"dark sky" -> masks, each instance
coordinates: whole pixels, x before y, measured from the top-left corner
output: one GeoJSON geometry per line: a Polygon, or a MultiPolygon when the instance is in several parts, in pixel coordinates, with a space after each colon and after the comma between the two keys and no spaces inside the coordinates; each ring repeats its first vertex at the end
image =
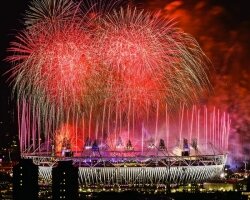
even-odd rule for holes
{"type": "MultiPolygon", "coordinates": [[[[249,57],[250,53],[249,34],[250,36],[250,16],[248,0],[186,0],[181,0],[177,1],[169,0],[137,0],[136,2],[142,7],[147,9],[156,10],[161,9],[162,12],[171,16],[180,17],[179,19],[181,28],[190,33],[200,42],[202,47],[212,61],[215,67],[215,73],[220,74],[221,76],[234,74],[232,80],[238,82],[242,77],[243,71],[249,73],[250,65],[249,57]],[[181,3],[178,7],[173,7],[179,3],[181,3]],[[231,55],[230,48],[233,49],[231,55]],[[239,74],[237,79],[235,74],[239,74]],[[167,7],[168,4],[172,6],[167,7]]],[[[23,14],[27,6],[28,0],[2,0],[0,5],[1,23],[0,34],[1,38],[0,45],[1,57],[0,76],[0,139],[2,142],[7,134],[17,135],[16,126],[16,115],[13,116],[15,105],[14,101],[10,99],[11,93],[11,88],[7,82],[7,76],[3,74],[10,68],[10,64],[3,61],[7,55],[6,49],[16,33],[23,28],[22,21],[23,14]]]]}
{"type": "Polygon", "coordinates": [[[0,41],[0,64],[1,62],[0,69],[0,142],[0,146],[7,143],[10,138],[9,135],[17,135],[16,126],[16,122],[15,124],[16,117],[13,116],[15,107],[13,102],[11,99],[11,88],[7,82],[7,76],[3,74],[11,67],[4,60],[7,55],[6,49],[7,49],[10,42],[13,38],[16,31],[22,28],[20,21],[23,12],[27,6],[26,1],[10,0],[6,1],[2,1],[0,6],[1,10],[0,13],[1,17],[0,18],[1,22],[0,35],[1,40],[0,41]]]}

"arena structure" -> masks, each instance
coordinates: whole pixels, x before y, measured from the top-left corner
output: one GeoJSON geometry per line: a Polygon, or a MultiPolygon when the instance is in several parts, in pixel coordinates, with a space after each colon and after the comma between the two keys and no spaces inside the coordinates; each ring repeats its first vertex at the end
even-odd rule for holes
{"type": "Polygon", "coordinates": [[[122,187],[131,186],[141,186],[139,187],[150,186],[154,187],[163,186],[167,187],[168,184],[176,184],[199,183],[206,181],[211,181],[219,178],[223,170],[226,159],[226,155],[220,154],[215,155],[184,156],[142,156],[136,155],[132,157],[85,157],[66,158],[45,156],[31,156],[25,155],[24,158],[32,158],[34,162],[39,165],[39,176],[42,183],[51,184],[52,178],[52,168],[56,163],[58,161],[72,159],[75,165],[79,166],[79,182],[82,187],[89,187],[93,186],[102,188],[116,186],[122,187]]]}
{"type": "Polygon", "coordinates": [[[9,50],[12,54],[7,59],[13,66],[9,73],[13,86],[13,93],[17,98],[17,109],[20,149],[22,158],[30,158],[38,165],[41,180],[49,183],[51,179],[51,169],[61,160],[73,160],[74,165],[79,166],[79,181],[82,186],[92,186],[109,187],[114,185],[123,186],[167,185],[171,183],[200,182],[219,177],[225,163],[230,129],[230,118],[225,112],[199,104],[200,100],[206,98],[211,89],[208,75],[210,62],[194,38],[177,27],[173,20],[131,6],[119,5],[120,1],[98,0],[94,1],[52,0],[32,0],[25,14],[25,28],[18,33],[9,50]]]}
{"type": "Polygon", "coordinates": [[[52,168],[57,166],[58,161],[72,160],[74,165],[79,167],[79,182],[81,187],[86,188],[111,188],[115,186],[119,188],[136,187],[167,187],[172,184],[200,183],[218,179],[223,172],[227,157],[226,151],[230,122],[228,116],[226,117],[225,113],[221,116],[218,111],[214,109],[210,119],[207,115],[207,107],[199,108],[194,106],[190,113],[184,109],[179,116],[183,121],[178,122],[178,129],[180,140],[170,135],[172,125],[164,126],[171,128],[164,130],[160,130],[156,134],[149,134],[146,129],[142,127],[141,137],[138,145],[138,141],[131,139],[124,141],[119,136],[114,144],[110,143],[108,138],[102,141],[86,139],[81,151],[70,147],[77,141],[71,141],[71,145],[69,138],[65,138],[60,152],[54,150],[50,140],[44,143],[34,151],[27,150],[22,153],[22,157],[32,159],[35,164],[39,165],[39,176],[42,183],[51,184],[52,176],[52,168]],[[194,119],[192,124],[186,124],[188,114],[194,119]],[[180,127],[186,130],[188,126],[190,131],[182,130],[180,132],[180,127]],[[155,135],[156,141],[150,136],[155,135]],[[215,115],[220,121],[215,121],[215,115]]]}
{"type": "MultiPolygon", "coordinates": [[[[142,155],[141,152],[132,151],[106,152],[99,152],[98,151],[99,156],[91,155],[86,156],[82,155],[71,157],[61,157],[26,154],[23,155],[24,158],[31,158],[35,164],[39,165],[39,176],[42,183],[51,184],[52,176],[52,168],[56,166],[58,161],[65,160],[73,160],[73,164],[79,167],[79,182],[82,187],[89,187],[93,186],[102,188],[116,186],[122,187],[135,186],[139,187],[150,186],[163,186],[167,187],[168,184],[176,184],[199,183],[206,181],[211,181],[220,178],[226,161],[226,155],[216,152],[215,155],[187,155],[177,156],[169,153],[165,150],[155,148],[154,152],[142,155]]],[[[91,152],[91,154],[96,154],[97,152],[91,152]]]]}

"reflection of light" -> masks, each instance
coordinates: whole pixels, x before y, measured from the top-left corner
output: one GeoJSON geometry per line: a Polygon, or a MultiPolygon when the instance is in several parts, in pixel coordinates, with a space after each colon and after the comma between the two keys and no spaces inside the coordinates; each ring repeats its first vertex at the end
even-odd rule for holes
{"type": "Polygon", "coordinates": [[[120,145],[120,144],[115,147],[119,149],[123,148],[123,145],[120,145]]]}
{"type": "Polygon", "coordinates": [[[247,180],[248,176],[247,173],[246,175],[245,173],[244,178],[246,178],[247,180]]]}
{"type": "Polygon", "coordinates": [[[221,178],[224,178],[225,176],[224,172],[223,174],[222,172],[220,175],[221,178]]]}
{"type": "Polygon", "coordinates": [[[89,146],[85,146],[85,149],[91,149],[93,147],[89,146]]]}

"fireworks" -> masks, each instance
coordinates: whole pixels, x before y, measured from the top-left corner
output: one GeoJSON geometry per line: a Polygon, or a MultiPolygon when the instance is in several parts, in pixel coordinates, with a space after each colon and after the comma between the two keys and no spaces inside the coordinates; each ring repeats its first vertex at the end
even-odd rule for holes
{"type": "Polygon", "coordinates": [[[207,60],[196,41],[190,36],[184,33],[174,26],[173,22],[160,19],[149,13],[135,9],[128,8],[113,12],[101,19],[99,39],[98,46],[101,52],[100,56],[101,60],[102,66],[107,66],[110,73],[108,80],[112,87],[108,87],[111,97],[125,107],[130,100],[136,105],[137,109],[136,113],[139,113],[146,108],[147,103],[151,106],[156,107],[156,102],[159,101],[161,106],[166,104],[173,106],[181,102],[188,103],[197,101],[201,95],[204,95],[204,90],[208,89],[209,82],[205,72],[206,68],[205,64],[207,60]]]}
{"type": "Polygon", "coordinates": [[[75,3],[71,0],[63,0],[65,1],[59,0],[32,0],[30,4],[29,8],[26,12],[25,19],[25,25],[28,26],[33,26],[38,24],[42,24],[44,26],[51,26],[54,24],[59,24],[64,22],[65,21],[70,21],[75,20],[80,18],[80,12],[79,5],[75,3]]]}
{"type": "Polygon", "coordinates": [[[7,58],[13,63],[12,76],[15,90],[22,108],[21,113],[48,135],[53,134],[65,123],[73,123],[81,121],[82,125],[88,124],[89,135],[94,130],[99,129],[103,133],[119,132],[117,126],[119,122],[119,131],[126,128],[128,133],[134,123],[148,121],[152,113],[160,117],[165,111],[165,107],[171,108],[175,107],[181,103],[186,104],[194,103],[209,90],[210,86],[206,71],[209,62],[196,41],[189,35],[178,29],[172,21],[166,20],[144,11],[139,11],[135,8],[120,8],[114,9],[115,5],[109,2],[109,6],[100,6],[94,3],[82,6],[70,0],[34,0],[31,4],[25,18],[26,29],[18,34],[10,49],[13,54],[7,58]],[[25,114],[28,107],[31,114],[25,114]],[[116,125],[109,123],[114,121],[116,125]]]}

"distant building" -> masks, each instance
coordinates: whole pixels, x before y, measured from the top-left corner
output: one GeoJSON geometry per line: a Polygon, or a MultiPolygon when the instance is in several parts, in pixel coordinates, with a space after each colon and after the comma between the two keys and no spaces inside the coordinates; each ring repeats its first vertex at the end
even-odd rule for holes
{"type": "Polygon", "coordinates": [[[73,166],[71,159],[70,161],[59,161],[57,167],[53,168],[52,171],[52,193],[53,199],[78,199],[78,168],[73,166]]]}
{"type": "Polygon", "coordinates": [[[247,191],[250,192],[250,174],[247,179],[247,191]]]}
{"type": "Polygon", "coordinates": [[[205,190],[210,191],[208,190],[219,191],[234,191],[235,187],[234,189],[234,184],[229,183],[225,183],[221,182],[222,183],[203,183],[203,186],[205,190]]]}
{"type": "Polygon", "coordinates": [[[13,168],[13,199],[17,200],[30,199],[34,200],[38,199],[38,193],[39,189],[38,182],[38,166],[33,163],[31,159],[21,159],[19,163],[15,166],[13,168]]]}

